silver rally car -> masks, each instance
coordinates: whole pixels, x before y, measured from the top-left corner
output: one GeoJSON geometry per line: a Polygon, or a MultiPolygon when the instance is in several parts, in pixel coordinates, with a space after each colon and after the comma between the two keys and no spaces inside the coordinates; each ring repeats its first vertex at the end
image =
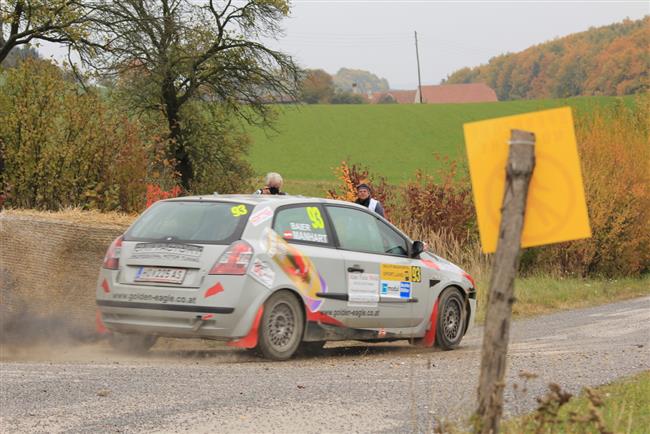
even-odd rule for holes
{"type": "Polygon", "coordinates": [[[96,293],[100,325],[110,330],[110,342],[119,349],[141,351],[151,347],[158,336],[204,338],[228,341],[229,345],[256,349],[265,357],[278,360],[290,358],[297,351],[317,351],[329,340],[356,340],[374,342],[407,339],[424,346],[437,345],[444,349],[456,348],[473,321],[476,309],[476,293],[472,278],[457,266],[424,250],[423,242],[411,240],[386,220],[365,208],[348,202],[294,196],[248,195],[216,195],[177,198],[157,202],[139,217],[130,228],[109,247],[100,272],[96,293]]]}

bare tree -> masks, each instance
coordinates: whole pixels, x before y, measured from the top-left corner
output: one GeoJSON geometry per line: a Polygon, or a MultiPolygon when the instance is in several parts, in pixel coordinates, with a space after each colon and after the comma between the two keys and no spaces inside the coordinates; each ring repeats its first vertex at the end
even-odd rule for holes
{"type": "Polygon", "coordinates": [[[83,62],[101,74],[132,83],[130,95],[137,109],[161,111],[166,117],[170,136],[169,157],[174,159],[184,187],[188,189],[194,176],[189,152],[191,145],[184,135],[182,108],[189,100],[202,99],[220,103],[248,122],[268,122],[270,113],[269,103],[280,97],[296,99],[298,70],[290,56],[265,46],[261,41],[281,35],[280,20],[289,13],[288,1],[282,0],[215,1],[179,0],[122,0],[96,2],[91,5],[93,20],[90,31],[92,45],[81,44],[77,46],[83,62]],[[105,46],[106,50],[97,50],[96,46],[105,46]]]}
{"type": "Polygon", "coordinates": [[[28,44],[35,40],[69,44],[75,41],[79,42],[85,39],[86,29],[91,18],[82,1],[68,0],[1,0],[0,5],[0,64],[8,56],[12,49],[20,45],[28,44]]]}

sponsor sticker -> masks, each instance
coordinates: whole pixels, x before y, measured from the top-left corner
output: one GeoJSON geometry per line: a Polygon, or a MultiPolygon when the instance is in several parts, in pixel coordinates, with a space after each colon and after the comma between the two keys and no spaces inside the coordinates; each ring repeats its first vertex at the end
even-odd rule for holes
{"type": "Polygon", "coordinates": [[[134,248],[130,259],[151,259],[178,260],[192,262],[198,262],[203,250],[202,246],[189,245],[185,244],[159,243],[137,243],[134,248]]]}
{"type": "Polygon", "coordinates": [[[380,293],[381,297],[396,298],[400,298],[400,281],[388,280],[381,280],[380,293]]]}
{"type": "Polygon", "coordinates": [[[381,280],[380,293],[381,297],[386,298],[392,298],[411,299],[411,294],[412,286],[411,282],[405,281],[396,281],[388,280],[390,281],[381,280]]]}
{"type": "Polygon", "coordinates": [[[267,206],[256,212],[251,215],[250,221],[253,226],[257,226],[269,219],[273,216],[273,210],[267,206]]]}
{"type": "Polygon", "coordinates": [[[379,274],[363,273],[348,273],[348,306],[363,307],[376,307],[379,300],[379,274]]]}
{"type": "Polygon", "coordinates": [[[268,288],[272,288],[275,278],[275,272],[269,264],[265,262],[258,259],[255,259],[253,264],[249,272],[252,277],[263,285],[268,288]]]}
{"type": "Polygon", "coordinates": [[[411,267],[407,265],[381,264],[381,281],[411,281],[411,276],[412,274],[411,267]]]}
{"type": "Polygon", "coordinates": [[[400,282],[400,298],[404,298],[409,299],[411,296],[411,282],[400,282]]]}

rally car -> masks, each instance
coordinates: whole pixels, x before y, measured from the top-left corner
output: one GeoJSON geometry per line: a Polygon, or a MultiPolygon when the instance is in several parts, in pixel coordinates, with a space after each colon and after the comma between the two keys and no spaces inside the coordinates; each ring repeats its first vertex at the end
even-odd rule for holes
{"type": "Polygon", "coordinates": [[[455,265],[425,250],[422,242],[411,240],[391,223],[362,206],[342,201],[292,196],[252,195],[216,195],[185,197],[156,202],[139,217],[128,230],[111,244],[104,259],[96,289],[99,325],[109,330],[111,343],[118,348],[129,350],[148,350],[159,336],[205,338],[228,341],[229,346],[257,349],[264,357],[277,360],[288,359],[298,351],[316,351],[328,341],[351,340],[374,342],[406,339],[421,345],[451,349],[457,346],[472,323],[476,308],[476,291],[472,277],[455,265]]]}

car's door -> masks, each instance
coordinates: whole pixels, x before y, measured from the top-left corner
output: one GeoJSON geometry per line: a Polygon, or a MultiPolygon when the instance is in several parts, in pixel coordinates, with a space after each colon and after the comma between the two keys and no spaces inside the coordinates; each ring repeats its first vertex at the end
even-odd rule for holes
{"type": "Polygon", "coordinates": [[[303,295],[307,308],[312,312],[333,313],[346,306],[344,301],[336,294],[345,294],[346,288],[343,258],[334,245],[332,231],[324,216],[322,208],[319,204],[310,203],[306,204],[295,204],[279,207],[276,211],[272,226],[276,233],[289,244],[296,255],[303,255],[297,260],[301,263],[296,267],[295,261],[286,263],[286,273],[303,295]],[[304,270],[304,275],[293,270],[304,270]]]}
{"type": "Polygon", "coordinates": [[[354,207],[334,205],[326,205],[327,212],[336,236],[337,245],[344,258],[348,300],[348,307],[358,311],[351,321],[352,326],[367,328],[402,328],[413,327],[421,323],[424,317],[428,293],[426,284],[422,282],[420,262],[409,257],[409,242],[406,237],[374,214],[354,207]],[[372,314],[372,310],[378,310],[378,314],[372,314]]]}

